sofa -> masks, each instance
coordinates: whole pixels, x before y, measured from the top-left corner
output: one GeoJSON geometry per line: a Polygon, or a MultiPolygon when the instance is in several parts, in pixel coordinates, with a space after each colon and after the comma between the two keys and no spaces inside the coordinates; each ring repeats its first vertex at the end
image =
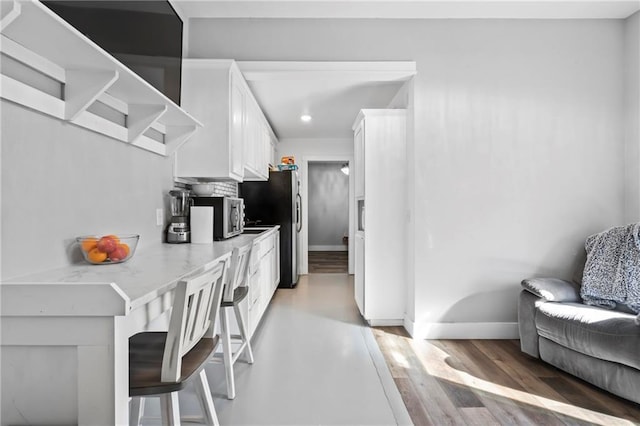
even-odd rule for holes
{"type": "Polygon", "coordinates": [[[525,279],[521,284],[523,288],[519,295],[518,312],[518,320],[521,350],[528,355],[538,358],[564,371],[623,398],[640,404],[640,326],[635,313],[622,304],[613,309],[608,309],[583,303],[581,296],[581,278],[579,274],[572,281],[555,278],[539,278],[525,279]]]}

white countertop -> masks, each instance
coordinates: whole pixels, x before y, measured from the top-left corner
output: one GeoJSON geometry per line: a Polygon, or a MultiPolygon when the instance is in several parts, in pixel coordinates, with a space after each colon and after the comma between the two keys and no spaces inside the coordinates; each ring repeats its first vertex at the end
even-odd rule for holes
{"type": "MultiPolygon", "coordinates": [[[[211,244],[169,244],[163,243],[146,247],[137,251],[131,259],[124,263],[99,265],[79,264],[23,276],[3,282],[2,288],[3,292],[1,312],[3,316],[12,313],[19,314],[10,297],[20,288],[26,291],[29,284],[38,285],[38,293],[50,286],[68,289],[70,284],[72,289],[77,285],[89,288],[86,284],[110,285],[124,302],[123,310],[128,311],[146,303],[171,289],[182,278],[195,273],[231,255],[233,248],[244,246],[264,237],[277,227],[273,227],[259,234],[245,234],[223,241],[217,241],[211,244]]],[[[86,290],[78,287],[78,291],[86,290]]]]}

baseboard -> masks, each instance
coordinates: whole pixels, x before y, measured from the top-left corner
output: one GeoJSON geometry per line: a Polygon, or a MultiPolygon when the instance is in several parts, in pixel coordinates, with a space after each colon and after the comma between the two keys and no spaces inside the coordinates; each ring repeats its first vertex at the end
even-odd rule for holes
{"type": "Polygon", "coordinates": [[[517,339],[519,336],[517,322],[476,322],[458,323],[417,323],[405,317],[403,324],[408,333],[415,339],[517,339]]]}
{"type": "Polygon", "coordinates": [[[372,320],[367,320],[368,324],[373,327],[398,326],[403,326],[405,322],[401,319],[374,319],[372,320]]]}
{"type": "Polygon", "coordinates": [[[403,325],[405,329],[406,329],[410,336],[414,337],[414,328],[415,322],[413,321],[409,318],[405,316],[403,321],[403,325]]]}
{"type": "Polygon", "coordinates": [[[348,251],[348,247],[344,245],[309,245],[308,247],[308,251],[348,251]]]}

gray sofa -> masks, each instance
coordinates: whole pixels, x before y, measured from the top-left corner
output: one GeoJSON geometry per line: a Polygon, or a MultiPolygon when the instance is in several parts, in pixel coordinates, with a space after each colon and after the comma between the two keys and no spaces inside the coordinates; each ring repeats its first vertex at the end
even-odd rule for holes
{"type": "Polygon", "coordinates": [[[611,310],[583,304],[580,295],[580,280],[569,281],[552,278],[535,278],[522,281],[523,289],[519,295],[518,316],[519,332],[522,351],[614,394],[640,404],[640,326],[635,323],[636,315],[624,309],[618,310],[611,310]]]}

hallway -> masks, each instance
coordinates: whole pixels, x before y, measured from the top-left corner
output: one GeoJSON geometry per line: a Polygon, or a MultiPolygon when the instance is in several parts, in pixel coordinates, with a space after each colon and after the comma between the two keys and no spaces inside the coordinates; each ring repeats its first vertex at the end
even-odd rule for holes
{"type": "Polygon", "coordinates": [[[337,273],[346,274],[348,271],[348,251],[308,251],[308,268],[310,274],[337,273]]]}
{"type": "MultiPolygon", "coordinates": [[[[353,278],[346,274],[313,274],[302,276],[296,289],[278,289],[252,341],[256,363],[250,366],[241,360],[236,365],[236,398],[232,402],[225,398],[225,384],[222,364],[208,364],[207,371],[218,416],[221,425],[379,425],[410,424],[409,416],[370,329],[364,325],[353,299],[353,278]]],[[[189,387],[183,391],[180,399],[183,417],[200,413],[193,391],[189,387]]],[[[159,406],[157,399],[149,399],[148,404],[150,414],[157,415],[159,406]]]]}

